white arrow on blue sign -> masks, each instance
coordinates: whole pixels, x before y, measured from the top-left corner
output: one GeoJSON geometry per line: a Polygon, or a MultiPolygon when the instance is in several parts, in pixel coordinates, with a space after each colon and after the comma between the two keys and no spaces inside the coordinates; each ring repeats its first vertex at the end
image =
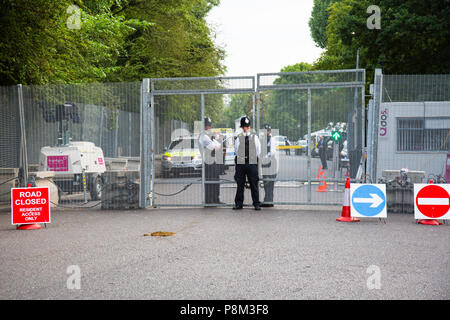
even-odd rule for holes
{"type": "Polygon", "coordinates": [[[385,184],[351,184],[350,188],[351,206],[351,217],[387,218],[386,193],[386,188],[385,184]]]}

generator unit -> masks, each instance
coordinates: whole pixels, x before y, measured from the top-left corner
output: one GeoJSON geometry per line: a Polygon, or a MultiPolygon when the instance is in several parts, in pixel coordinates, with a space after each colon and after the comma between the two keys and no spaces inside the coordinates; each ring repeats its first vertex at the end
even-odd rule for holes
{"type": "Polygon", "coordinates": [[[76,105],[72,103],[66,103],[63,105],[58,105],[53,109],[43,108],[43,114],[45,122],[59,122],[58,143],[54,146],[46,146],[41,148],[39,158],[39,171],[53,171],[54,175],[53,182],[57,185],[60,197],[62,192],[67,192],[71,194],[75,192],[82,192],[85,190],[89,192],[92,200],[100,200],[103,186],[103,180],[102,175],[106,170],[105,162],[103,152],[101,148],[95,146],[94,143],[85,141],[70,141],[69,134],[69,127],[68,122],[79,123],[80,121],[76,105]]]}

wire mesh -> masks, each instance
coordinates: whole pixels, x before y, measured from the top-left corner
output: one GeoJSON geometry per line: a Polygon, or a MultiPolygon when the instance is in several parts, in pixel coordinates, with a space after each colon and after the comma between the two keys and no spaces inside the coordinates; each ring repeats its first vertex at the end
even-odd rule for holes
{"type": "Polygon", "coordinates": [[[15,168],[19,167],[20,151],[20,126],[19,119],[18,96],[18,90],[16,86],[9,86],[7,87],[0,87],[0,112],[2,116],[0,118],[0,144],[1,148],[0,157],[0,168],[15,168]]]}
{"type": "MultiPolygon", "coordinates": [[[[29,179],[33,186],[46,186],[50,188],[52,206],[89,207],[97,206],[104,208],[138,207],[138,190],[140,139],[140,82],[134,83],[102,83],[23,86],[24,122],[26,135],[29,179]]],[[[17,169],[21,166],[16,157],[20,149],[16,145],[21,136],[17,131],[19,118],[16,111],[19,106],[12,92],[6,103],[2,103],[2,115],[6,114],[2,137],[10,137],[11,143],[7,144],[2,141],[1,153],[6,155],[2,160],[2,166],[10,166],[17,169]],[[5,123],[9,116],[11,123],[5,123]]]]}
{"type": "Polygon", "coordinates": [[[376,165],[376,175],[378,180],[389,180],[395,175],[399,176],[402,168],[408,169],[410,178],[416,183],[428,181],[428,177],[435,176],[450,180],[450,170],[448,156],[450,149],[450,75],[382,75],[381,103],[379,109],[379,113],[375,118],[378,123],[378,137],[376,165]]]}
{"type": "Polygon", "coordinates": [[[7,87],[0,87],[0,165],[0,204],[5,203],[9,203],[10,199],[10,189],[18,185],[19,179],[18,181],[21,153],[21,134],[19,117],[18,94],[18,90],[17,86],[9,86],[7,87]]]}
{"type": "MultiPolygon", "coordinates": [[[[253,131],[258,135],[263,148],[267,148],[267,141],[271,140],[276,149],[276,158],[270,160],[277,165],[275,172],[264,170],[261,165],[259,169],[260,180],[259,185],[260,201],[272,203],[342,203],[342,195],[338,191],[343,191],[345,177],[355,177],[360,163],[363,139],[362,132],[362,88],[364,80],[364,70],[346,70],[329,72],[258,74],[258,87],[255,94],[253,84],[246,79],[232,79],[233,84],[219,85],[216,79],[152,79],[154,100],[155,120],[154,127],[156,158],[156,172],[154,192],[154,206],[187,205],[195,206],[210,202],[233,206],[236,192],[234,156],[236,152],[234,145],[236,135],[240,132],[239,125],[240,117],[246,115],[251,119],[253,131]],[[198,146],[198,139],[204,128],[203,121],[204,116],[212,120],[212,133],[222,146],[221,150],[215,152],[224,155],[212,176],[208,168],[203,168],[204,156],[198,146]],[[320,160],[317,144],[320,133],[326,137],[325,153],[330,167],[319,169],[323,164],[320,160]],[[308,86],[312,87],[311,114],[308,113],[308,86]],[[335,130],[341,138],[335,143],[330,143],[330,136],[335,130]],[[270,124],[272,140],[266,138],[265,124],[270,124]],[[313,139],[308,145],[307,137],[309,121],[313,139]],[[316,188],[321,188],[329,184],[324,193],[316,192],[316,188]],[[308,148],[311,148],[312,158],[309,165],[308,148]],[[220,86],[224,92],[214,92],[220,86]],[[213,191],[202,190],[202,184],[208,189],[213,191]],[[308,188],[312,188],[312,195],[308,193],[308,188]],[[330,181],[335,182],[333,191],[330,181]],[[183,141],[187,147],[181,148],[183,141]],[[271,184],[276,184],[271,192],[271,184]]],[[[247,188],[244,197],[249,206],[253,201],[247,188]]]]}
{"type": "Polygon", "coordinates": [[[319,87],[334,86],[338,87],[351,85],[356,82],[362,82],[365,76],[365,69],[352,69],[350,70],[341,70],[319,71],[297,72],[271,73],[258,74],[258,88],[261,90],[291,88],[298,89],[302,87],[306,88],[311,87],[319,87]]]}
{"type": "Polygon", "coordinates": [[[166,95],[173,94],[191,94],[212,93],[216,92],[229,93],[236,91],[252,91],[255,89],[254,84],[254,77],[225,77],[203,78],[172,78],[152,79],[152,90],[153,94],[162,94],[166,95]]]}
{"type": "Polygon", "coordinates": [[[382,96],[383,102],[410,102],[433,101],[450,101],[450,74],[442,74],[440,75],[383,75],[383,89],[382,96]]]}
{"type": "Polygon", "coordinates": [[[339,192],[343,190],[345,177],[355,178],[360,162],[362,142],[361,114],[361,90],[356,88],[324,88],[322,89],[311,89],[311,113],[308,112],[308,90],[304,89],[290,90],[279,89],[260,92],[260,117],[261,129],[266,124],[271,126],[273,143],[275,143],[278,155],[278,170],[276,175],[270,178],[276,179],[274,191],[274,203],[338,203],[342,201],[342,196],[339,192]],[[336,133],[336,143],[331,136],[336,133]],[[311,140],[307,139],[310,131],[311,140]]]}

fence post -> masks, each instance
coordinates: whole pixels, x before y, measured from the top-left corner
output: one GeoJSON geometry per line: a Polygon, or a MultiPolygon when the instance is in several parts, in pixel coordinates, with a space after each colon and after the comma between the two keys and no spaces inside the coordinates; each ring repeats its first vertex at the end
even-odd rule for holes
{"type": "Polygon", "coordinates": [[[122,112],[118,109],[116,110],[115,127],[114,145],[114,157],[118,157],[120,156],[118,150],[118,132],[119,122],[120,112],[122,112]]]}
{"type": "Polygon", "coordinates": [[[131,112],[129,112],[128,115],[128,122],[129,126],[128,135],[128,156],[131,157],[132,155],[132,147],[131,149],[132,143],[132,137],[131,139],[132,133],[132,123],[131,112]]]}
{"type": "Polygon", "coordinates": [[[152,142],[149,135],[152,124],[150,120],[151,116],[150,114],[149,101],[150,90],[149,79],[143,79],[141,86],[141,102],[140,119],[141,123],[140,144],[140,181],[139,204],[139,208],[145,208],[150,204],[149,195],[153,198],[150,188],[150,170],[151,154],[152,142]]]}
{"type": "Polygon", "coordinates": [[[377,162],[378,146],[379,124],[379,119],[380,109],[382,98],[382,69],[375,69],[374,90],[374,97],[373,120],[373,130],[372,134],[373,140],[372,165],[372,170],[371,174],[372,180],[375,184],[378,178],[377,175],[377,162]]]}
{"type": "Polygon", "coordinates": [[[308,117],[307,115],[308,127],[308,149],[307,170],[308,187],[307,192],[307,202],[310,203],[311,201],[311,191],[312,187],[311,183],[311,150],[313,146],[312,147],[311,140],[311,90],[312,89],[308,88],[307,94],[308,102],[307,109],[308,117]]]}
{"type": "Polygon", "coordinates": [[[27,147],[26,140],[25,117],[24,112],[23,93],[22,86],[23,85],[19,84],[17,85],[18,89],[18,97],[19,113],[21,133],[21,166],[23,170],[24,187],[25,186],[27,186],[28,180],[28,164],[27,147]]]}
{"type": "MultiPolygon", "coordinates": [[[[373,179],[372,175],[373,169],[373,153],[374,145],[373,141],[374,137],[373,138],[374,126],[374,104],[373,99],[369,99],[367,120],[368,124],[367,129],[367,160],[366,170],[367,174],[369,174],[373,182],[373,179]]],[[[373,87],[372,84],[371,87],[373,87]]]]}
{"type": "MultiPolygon", "coordinates": [[[[202,186],[201,190],[202,198],[202,205],[205,205],[205,158],[203,153],[202,155],[202,186]]],[[[205,100],[203,92],[201,95],[201,129],[202,133],[204,129],[205,107],[205,100]]],[[[204,149],[202,146],[202,151],[204,154],[204,149]]]]}

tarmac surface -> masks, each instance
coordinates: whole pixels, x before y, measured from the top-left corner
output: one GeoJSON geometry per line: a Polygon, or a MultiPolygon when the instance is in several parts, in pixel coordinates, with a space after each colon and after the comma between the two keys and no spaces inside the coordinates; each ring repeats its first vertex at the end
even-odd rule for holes
{"type": "Polygon", "coordinates": [[[61,209],[52,211],[52,223],[39,230],[17,230],[11,223],[10,212],[0,212],[0,299],[329,299],[450,299],[450,229],[448,223],[440,226],[416,225],[413,214],[390,214],[386,221],[364,219],[356,223],[342,223],[335,220],[341,214],[341,207],[301,207],[277,206],[256,211],[251,208],[235,211],[228,208],[151,209],[145,210],[118,211],[61,209]],[[156,231],[175,232],[174,236],[164,237],[144,236],[156,231]],[[75,271],[78,267],[80,272],[79,289],[73,288],[75,271]]]}

